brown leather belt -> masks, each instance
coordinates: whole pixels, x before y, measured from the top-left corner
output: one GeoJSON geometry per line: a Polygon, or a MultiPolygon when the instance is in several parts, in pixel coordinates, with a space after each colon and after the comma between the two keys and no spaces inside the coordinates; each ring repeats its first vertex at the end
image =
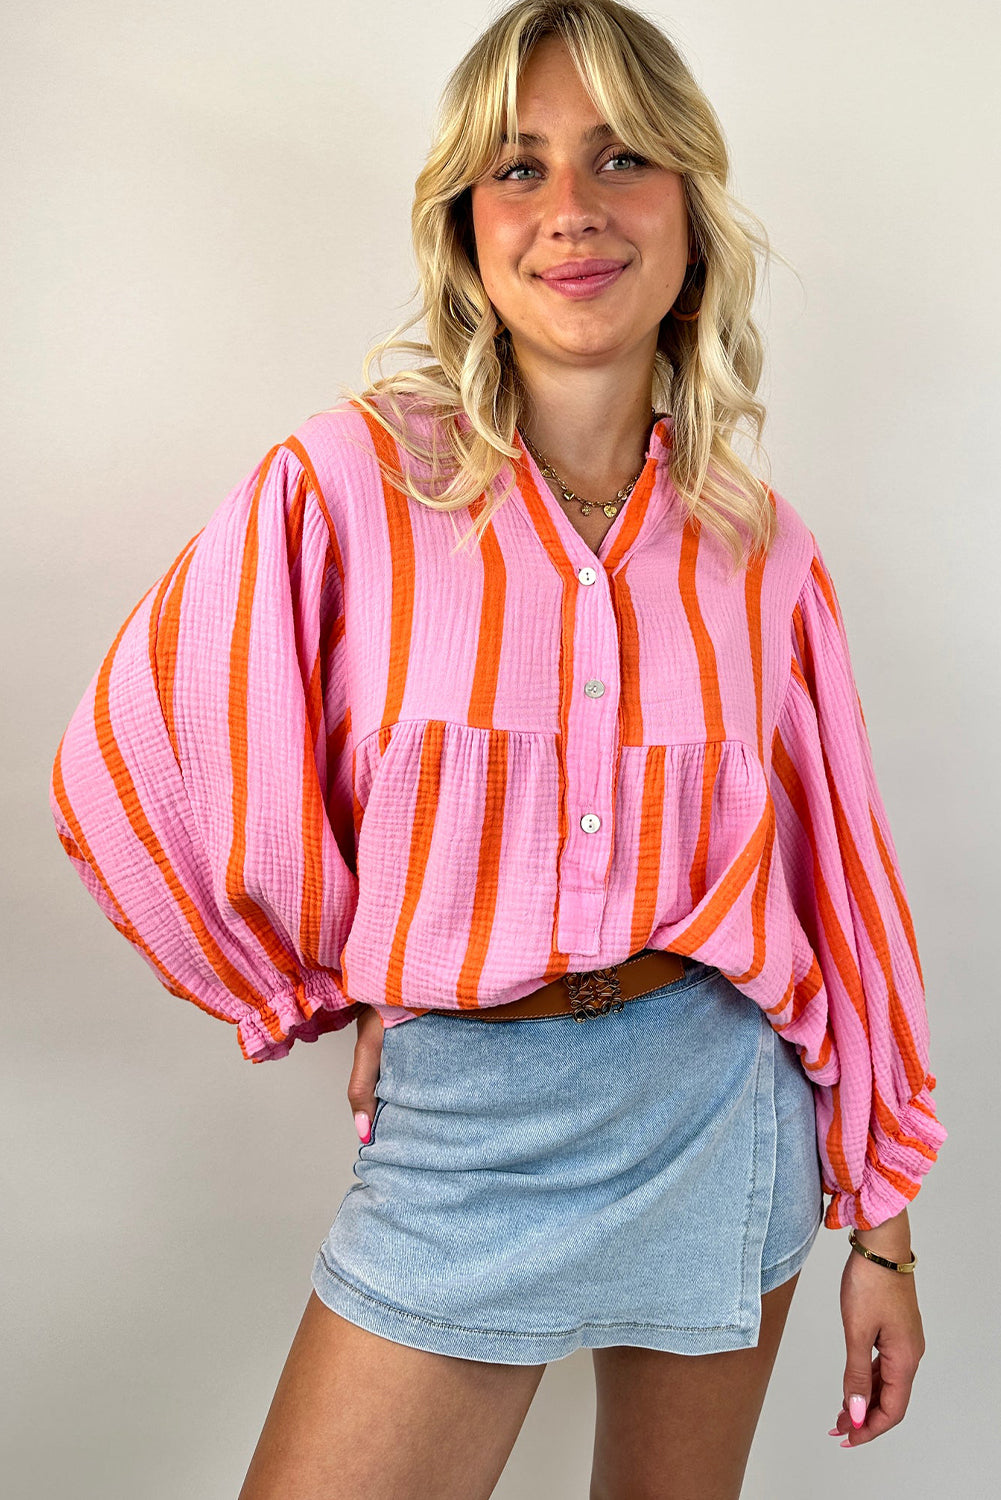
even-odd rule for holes
{"type": "MultiPolygon", "coordinates": [[[[518,1020],[534,1017],[573,1014],[576,1020],[584,1020],[621,1010],[626,1001],[643,996],[684,976],[685,968],[683,956],[675,952],[660,950],[636,954],[616,965],[592,971],[568,973],[515,1001],[498,1005],[442,1009],[432,1007],[431,1013],[488,1021],[518,1020]]],[[[430,1013],[421,1007],[420,1014],[430,1013]]]]}

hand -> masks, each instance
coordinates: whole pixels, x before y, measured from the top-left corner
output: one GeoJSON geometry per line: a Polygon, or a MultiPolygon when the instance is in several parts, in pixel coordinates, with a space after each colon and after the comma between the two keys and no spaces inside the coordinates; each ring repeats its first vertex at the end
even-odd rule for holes
{"type": "Polygon", "coordinates": [[[841,1306],[847,1353],[844,1380],[844,1403],[830,1436],[848,1436],[841,1446],[855,1447],[872,1440],[899,1423],[905,1415],[916,1370],[926,1348],[913,1273],[900,1273],[870,1262],[851,1249],[841,1279],[841,1306]],[[862,1426],[854,1427],[849,1410],[849,1397],[862,1396],[866,1407],[862,1426]],[[873,1345],[879,1352],[871,1359],[873,1345]]]}
{"type": "Polygon", "coordinates": [[[371,1124],[377,1104],[376,1086],[380,1075],[382,1046],[384,1029],[380,1013],[370,1006],[364,1005],[357,1016],[357,1033],[352,1070],[347,1089],[348,1099],[353,1111],[357,1130],[362,1143],[367,1143],[371,1133],[371,1124]]]}

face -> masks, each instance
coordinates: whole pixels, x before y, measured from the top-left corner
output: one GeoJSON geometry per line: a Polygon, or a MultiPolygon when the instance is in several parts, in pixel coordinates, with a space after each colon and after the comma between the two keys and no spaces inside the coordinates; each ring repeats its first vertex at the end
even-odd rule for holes
{"type": "Polygon", "coordinates": [[[510,330],[515,349],[545,356],[599,363],[644,345],[652,358],[659,325],[680,292],[688,269],[689,225],[681,175],[625,154],[625,144],[607,129],[588,138],[605,124],[581,83],[566,48],[558,38],[547,38],[535,48],[520,77],[517,102],[520,132],[546,141],[505,144],[494,166],[471,190],[472,219],[481,278],[496,312],[510,330]],[[565,263],[589,259],[615,261],[626,266],[610,283],[584,297],[566,295],[540,274],[565,263]]]}

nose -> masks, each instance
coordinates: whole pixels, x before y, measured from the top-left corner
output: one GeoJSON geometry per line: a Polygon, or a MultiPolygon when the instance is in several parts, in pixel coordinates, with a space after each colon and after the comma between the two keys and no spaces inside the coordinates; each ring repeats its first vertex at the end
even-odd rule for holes
{"type": "Polygon", "coordinates": [[[553,169],[543,187],[543,217],[552,226],[569,233],[591,224],[601,228],[607,220],[608,210],[604,204],[600,188],[589,171],[582,171],[569,167],[565,169],[553,169]]]}

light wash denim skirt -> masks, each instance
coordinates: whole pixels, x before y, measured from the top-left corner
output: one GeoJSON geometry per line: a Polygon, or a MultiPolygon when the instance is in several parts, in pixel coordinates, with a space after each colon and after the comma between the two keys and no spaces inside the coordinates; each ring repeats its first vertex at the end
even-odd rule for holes
{"type": "Polygon", "coordinates": [[[412,1348],[489,1362],[543,1364],[581,1348],[630,1345],[693,1355],[757,1345],[763,1293],[799,1271],[822,1224],[823,1204],[812,1086],[792,1045],[777,1034],[757,1004],[714,968],[685,956],[685,975],[605,1015],[579,1021],[571,1014],[490,1023],[465,1015],[425,1014],[385,1030],[371,1141],[358,1147],[355,1177],[314,1260],[311,1282],[321,1301],[358,1326],[412,1348]]]}

